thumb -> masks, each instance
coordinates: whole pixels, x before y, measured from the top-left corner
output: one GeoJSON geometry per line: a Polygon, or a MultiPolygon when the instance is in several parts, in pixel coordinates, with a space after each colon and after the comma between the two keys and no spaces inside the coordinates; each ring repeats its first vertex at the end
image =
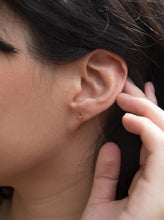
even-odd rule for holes
{"type": "Polygon", "coordinates": [[[98,203],[107,202],[115,200],[117,185],[119,179],[120,167],[120,151],[117,145],[113,143],[107,143],[102,146],[102,147],[99,153],[96,166],[94,178],[93,182],[93,186],[90,198],[89,199],[88,204],[94,204],[98,203]]]}

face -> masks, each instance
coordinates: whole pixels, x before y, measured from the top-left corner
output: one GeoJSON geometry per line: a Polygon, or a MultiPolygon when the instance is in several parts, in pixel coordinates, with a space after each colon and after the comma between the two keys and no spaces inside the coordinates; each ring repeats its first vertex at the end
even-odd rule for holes
{"type": "Polygon", "coordinates": [[[67,75],[63,76],[62,67],[48,67],[36,61],[30,56],[26,47],[26,43],[28,36],[26,25],[21,22],[21,20],[10,11],[5,8],[1,14],[2,16],[0,26],[0,36],[1,40],[7,42],[16,48],[17,53],[13,53],[12,51],[5,52],[0,49],[0,179],[5,182],[0,182],[0,185],[7,185],[15,176],[32,168],[37,164],[41,163],[49,158],[51,154],[58,150],[60,145],[62,145],[62,137],[65,131],[63,127],[64,123],[65,95],[67,91],[63,92],[64,83],[67,81],[67,75]]]}

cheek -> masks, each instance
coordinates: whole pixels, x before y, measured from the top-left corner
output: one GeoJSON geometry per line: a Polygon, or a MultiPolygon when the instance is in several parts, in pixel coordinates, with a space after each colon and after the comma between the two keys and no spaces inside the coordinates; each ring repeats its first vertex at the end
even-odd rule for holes
{"type": "MultiPolygon", "coordinates": [[[[52,101],[50,89],[48,93],[47,88],[48,84],[41,80],[37,74],[32,69],[28,69],[28,66],[22,63],[19,67],[16,64],[9,68],[2,68],[0,71],[0,163],[3,170],[0,169],[0,173],[9,171],[13,173],[17,170],[17,172],[21,172],[33,166],[40,161],[47,158],[56,150],[55,144],[60,146],[60,143],[63,130],[61,124],[61,119],[62,109],[60,97],[59,97],[52,101]]],[[[59,92],[56,94],[60,96],[59,92]]]]}

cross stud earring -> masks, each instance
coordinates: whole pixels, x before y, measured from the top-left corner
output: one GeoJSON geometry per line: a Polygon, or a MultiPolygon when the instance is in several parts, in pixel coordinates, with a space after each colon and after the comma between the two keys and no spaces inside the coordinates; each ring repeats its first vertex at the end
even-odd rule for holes
{"type": "Polygon", "coordinates": [[[80,113],[79,112],[78,119],[82,122],[83,121],[83,117],[85,117],[80,113]]]}

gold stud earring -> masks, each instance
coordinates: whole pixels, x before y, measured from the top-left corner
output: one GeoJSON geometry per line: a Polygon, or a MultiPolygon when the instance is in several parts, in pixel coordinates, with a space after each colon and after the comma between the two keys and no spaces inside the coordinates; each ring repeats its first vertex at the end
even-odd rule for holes
{"type": "Polygon", "coordinates": [[[78,118],[81,122],[83,121],[83,117],[84,117],[80,112],[78,118]]]}

